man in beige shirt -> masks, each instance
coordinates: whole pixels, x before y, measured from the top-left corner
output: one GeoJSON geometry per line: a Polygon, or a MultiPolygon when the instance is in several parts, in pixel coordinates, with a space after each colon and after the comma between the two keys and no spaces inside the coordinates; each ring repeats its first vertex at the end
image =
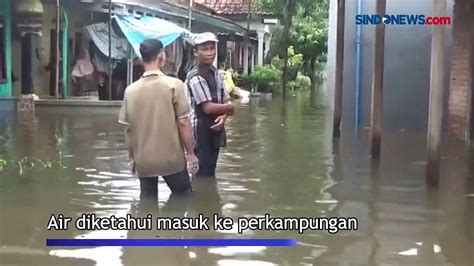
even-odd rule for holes
{"type": "Polygon", "coordinates": [[[166,60],[162,43],[154,38],[143,42],[140,46],[140,51],[144,64],[145,72],[141,78],[126,89],[119,117],[119,122],[127,126],[126,131],[126,143],[133,166],[133,171],[139,178],[142,195],[157,196],[158,176],[162,176],[173,193],[184,193],[191,190],[191,185],[186,163],[186,161],[193,174],[198,170],[198,160],[193,151],[192,134],[192,128],[189,117],[190,107],[185,94],[183,81],[164,75],[160,70],[166,60]]]}

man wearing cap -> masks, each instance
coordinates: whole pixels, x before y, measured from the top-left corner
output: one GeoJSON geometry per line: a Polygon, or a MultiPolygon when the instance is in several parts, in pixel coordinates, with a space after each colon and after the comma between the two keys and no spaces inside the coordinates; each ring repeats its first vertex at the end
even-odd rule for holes
{"type": "Polygon", "coordinates": [[[233,114],[234,110],[233,105],[229,102],[230,98],[224,84],[223,79],[213,64],[216,57],[216,47],[218,40],[214,34],[209,32],[196,35],[194,39],[194,55],[197,59],[197,63],[190,71],[187,75],[186,82],[188,96],[192,108],[191,115],[191,119],[193,126],[193,135],[195,146],[195,152],[199,160],[199,170],[195,176],[202,176],[215,177],[215,171],[220,147],[225,146],[226,138],[224,125],[227,117],[233,114]]]}

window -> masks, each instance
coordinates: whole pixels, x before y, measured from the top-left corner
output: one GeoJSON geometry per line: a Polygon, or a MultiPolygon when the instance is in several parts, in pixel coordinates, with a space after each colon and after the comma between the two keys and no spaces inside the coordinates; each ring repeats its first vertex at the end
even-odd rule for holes
{"type": "Polygon", "coordinates": [[[2,83],[6,82],[7,77],[6,64],[6,56],[5,37],[5,24],[2,18],[0,18],[0,83],[2,83]]]}

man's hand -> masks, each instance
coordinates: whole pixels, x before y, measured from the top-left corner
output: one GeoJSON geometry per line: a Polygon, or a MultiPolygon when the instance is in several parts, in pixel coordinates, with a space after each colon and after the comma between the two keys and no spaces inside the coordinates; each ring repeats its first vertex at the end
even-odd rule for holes
{"type": "Polygon", "coordinates": [[[222,131],[224,127],[225,122],[227,118],[227,115],[222,115],[216,118],[215,123],[212,127],[211,125],[211,129],[217,132],[222,131]]]}
{"type": "Polygon", "coordinates": [[[187,165],[188,171],[191,175],[195,175],[198,172],[199,168],[199,161],[197,157],[194,153],[192,153],[186,155],[187,165]]]}
{"type": "Polygon", "coordinates": [[[227,105],[229,106],[229,108],[228,115],[231,116],[234,114],[235,107],[229,102],[227,105]]]}

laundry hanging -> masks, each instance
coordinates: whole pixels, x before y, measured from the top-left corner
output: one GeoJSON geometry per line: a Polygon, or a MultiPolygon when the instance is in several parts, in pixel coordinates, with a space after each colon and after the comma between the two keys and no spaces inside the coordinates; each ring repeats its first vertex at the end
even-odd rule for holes
{"type": "MultiPolygon", "coordinates": [[[[105,57],[109,57],[109,47],[108,24],[106,23],[95,23],[84,28],[90,40],[92,40],[98,49],[105,57]]],[[[112,41],[111,54],[112,59],[122,59],[127,58],[128,54],[128,46],[127,39],[123,38],[119,36],[112,30],[111,36],[112,41]]]]}

